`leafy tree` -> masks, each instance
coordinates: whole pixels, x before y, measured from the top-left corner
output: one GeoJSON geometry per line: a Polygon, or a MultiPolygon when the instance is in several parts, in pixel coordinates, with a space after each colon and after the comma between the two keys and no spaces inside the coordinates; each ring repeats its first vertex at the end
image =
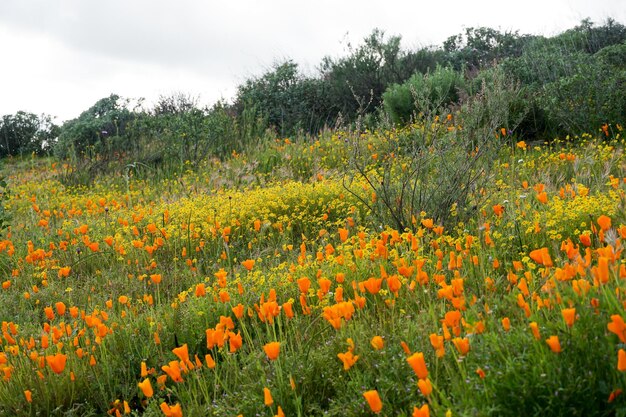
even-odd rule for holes
{"type": "Polygon", "coordinates": [[[495,29],[483,27],[478,28],[467,28],[464,33],[459,34],[449,37],[443,44],[443,49],[448,55],[449,63],[453,65],[455,69],[478,69],[490,65],[495,61],[499,61],[505,58],[520,56],[525,46],[533,37],[526,35],[519,35],[519,31],[503,33],[495,29]]]}
{"type": "Polygon", "coordinates": [[[126,141],[125,135],[129,124],[137,116],[128,107],[129,101],[114,94],[99,100],[91,107],[82,113],[78,118],[65,122],[62,127],[58,142],[55,147],[55,152],[60,158],[73,157],[83,158],[81,157],[93,158],[97,155],[104,156],[110,156],[114,153],[126,150],[131,144],[126,141]]]}
{"type": "Polygon", "coordinates": [[[40,116],[30,113],[22,111],[18,111],[15,115],[4,115],[0,120],[0,156],[11,156],[34,153],[39,155],[47,152],[59,133],[59,128],[54,124],[51,116],[44,114],[40,116]]]}
{"type": "Polygon", "coordinates": [[[364,39],[364,43],[355,49],[348,45],[351,53],[347,56],[336,60],[329,57],[324,58],[320,67],[321,74],[327,89],[327,99],[331,105],[331,112],[352,120],[357,116],[372,112],[381,104],[382,96],[388,85],[403,81],[411,75],[413,71],[408,72],[404,70],[403,64],[410,61],[403,60],[400,45],[401,37],[395,36],[386,41],[384,32],[377,29],[364,39]]]}
{"type": "Polygon", "coordinates": [[[268,125],[274,127],[280,135],[285,136],[296,132],[301,129],[313,132],[323,117],[324,107],[319,105],[326,100],[321,93],[320,83],[315,80],[304,77],[299,71],[297,64],[290,60],[275,66],[260,77],[247,80],[244,84],[239,86],[234,108],[240,117],[247,111],[267,121],[268,125]]]}

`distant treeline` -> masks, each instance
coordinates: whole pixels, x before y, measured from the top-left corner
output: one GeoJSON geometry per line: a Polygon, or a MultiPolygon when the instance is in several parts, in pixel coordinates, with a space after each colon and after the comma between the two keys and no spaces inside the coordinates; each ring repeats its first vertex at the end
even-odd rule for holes
{"type": "Polygon", "coordinates": [[[58,157],[76,160],[105,161],[125,159],[155,164],[166,161],[195,163],[209,156],[223,157],[251,145],[268,135],[290,136],[302,134],[315,134],[327,127],[371,128],[387,124],[404,124],[430,113],[447,114],[453,112],[474,96],[500,72],[518,84],[520,93],[506,111],[511,124],[502,128],[512,129],[516,136],[527,140],[546,139],[598,129],[604,125],[613,127],[626,122],[626,26],[610,19],[598,26],[587,19],[574,28],[552,37],[503,32],[488,27],[470,28],[449,38],[440,46],[409,50],[402,49],[400,36],[387,37],[381,30],[375,30],[357,47],[349,46],[347,56],[324,58],[313,75],[305,75],[297,63],[290,60],[277,64],[262,75],[249,79],[239,86],[233,103],[219,102],[210,107],[201,108],[192,96],[181,94],[162,97],[152,109],[132,108],[129,101],[114,94],[100,100],[76,118],[56,127],[48,115],[39,116],[24,112],[4,116],[0,121],[0,156],[53,153],[58,157]]]}

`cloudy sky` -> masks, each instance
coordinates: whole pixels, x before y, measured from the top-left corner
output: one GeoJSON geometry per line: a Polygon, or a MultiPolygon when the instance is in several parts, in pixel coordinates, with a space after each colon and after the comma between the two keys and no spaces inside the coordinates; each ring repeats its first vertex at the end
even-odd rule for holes
{"type": "Polygon", "coordinates": [[[391,35],[402,35],[404,49],[437,44],[466,27],[486,26],[529,33],[552,35],[572,27],[585,17],[601,23],[609,16],[626,25],[626,0],[526,0],[522,1],[490,0],[405,1],[337,0],[220,0],[0,0],[0,115],[14,113],[19,110],[55,115],[58,123],[76,117],[99,99],[114,93],[130,98],[145,98],[149,104],[161,95],[183,92],[198,96],[202,104],[210,104],[221,98],[232,99],[238,85],[248,77],[260,74],[275,62],[291,57],[312,74],[323,56],[342,56],[348,43],[357,44],[376,27],[391,35]]]}

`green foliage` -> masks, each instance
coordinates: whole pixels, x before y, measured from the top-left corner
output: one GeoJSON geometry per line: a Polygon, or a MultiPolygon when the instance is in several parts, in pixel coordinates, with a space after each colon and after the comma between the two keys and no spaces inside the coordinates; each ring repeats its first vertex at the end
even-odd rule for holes
{"type": "Polygon", "coordinates": [[[626,39],[626,27],[609,17],[602,26],[597,26],[588,18],[582,20],[578,26],[566,31],[559,35],[551,38],[550,42],[559,44],[571,50],[580,51],[590,54],[594,54],[607,46],[623,43],[626,39]]]}
{"type": "Polygon", "coordinates": [[[614,70],[607,66],[601,60],[593,60],[583,69],[572,75],[545,85],[539,97],[539,103],[555,130],[569,134],[573,134],[584,131],[585,127],[591,126],[597,129],[605,123],[623,123],[626,118],[626,98],[619,87],[626,84],[626,70],[614,70]]]}
{"type": "Polygon", "coordinates": [[[168,161],[176,161],[180,166],[188,161],[195,165],[210,156],[224,157],[233,151],[241,149],[234,121],[223,104],[218,102],[210,109],[199,109],[194,99],[184,96],[179,96],[162,97],[151,113],[142,115],[133,126],[133,134],[139,137],[141,143],[147,143],[150,152],[144,155],[139,154],[135,156],[135,160],[145,160],[149,162],[168,161]]]}
{"type": "Polygon", "coordinates": [[[417,72],[408,80],[402,84],[396,84],[387,89],[383,96],[384,107],[394,123],[400,124],[409,122],[417,113],[432,113],[456,103],[459,99],[459,91],[463,88],[464,82],[462,74],[450,68],[437,67],[433,73],[422,74],[417,72]]]}
{"type": "Polygon", "coordinates": [[[99,100],[91,107],[82,113],[78,118],[65,122],[62,127],[59,139],[54,149],[56,155],[61,158],[71,158],[75,159],[88,158],[93,158],[97,155],[111,157],[115,153],[129,149],[130,145],[125,137],[128,126],[135,116],[128,107],[129,102],[117,95],[113,94],[99,100]]]}
{"type": "Polygon", "coordinates": [[[625,76],[623,64],[623,43],[626,36],[625,28],[609,19],[603,26],[594,27],[590,21],[585,21],[579,26],[553,38],[538,37],[529,42],[519,57],[506,60],[501,64],[508,75],[520,81],[525,87],[526,99],[532,110],[531,115],[520,127],[520,133],[528,137],[570,135],[581,133],[590,126],[598,128],[605,123],[624,123],[626,103],[619,87],[624,84],[625,76]]]}
{"type": "Polygon", "coordinates": [[[10,197],[9,192],[8,184],[4,176],[0,176],[0,235],[6,229],[10,226],[11,214],[5,207],[5,205],[8,201],[10,197]]]}
{"type": "Polygon", "coordinates": [[[351,162],[345,173],[347,177],[365,181],[367,193],[360,195],[361,201],[368,205],[382,226],[389,225],[401,230],[417,227],[413,220],[423,212],[440,224],[445,224],[468,221],[476,211],[484,197],[480,192],[491,180],[492,162],[498,154],[501,144],[496,138],[496,132],[503,128],[513,130],[525,116],[519,85],[506,79],[505,74],[499,70],[493,70],[490,74],[490,82],[483,82],[480,92],[466,102],[459,113],[453,116],[440,107],[423,114],[411,127],[387,138],[383,135],[375,153],[369,151],[371,145],[355,139],[352,145],[354,150],[351,162]],[[370,204],[369,192],[376,196],[370,204]]]}
{"type": "Polygon", "coordinates": [[[297,64],[292,61],[288,61],[277,65],[260,77],[247,80],[245,84],[239,86],[237,97],[234,106],[241,118],[246,111],[251,112],[254,118],[262,118],[283,137],[295,133],[299,130],[315,131],[321,128],[319,124],[324,122],[323,109],[324,99],[319,80],[307,78],[300,74],[297,64]]]}
{"type": "Polygon", "coordinates": [[[443,44],[443,49],[448,55],[448,62],[455,68],[460,70],[467,69],[478,69],[492,65],[494,61],[499,61],[505,58],[520,56],[525,46],[533,37],[526,35],[520,36],[518,31],[503,33],[495,29],[484,27],[478,28],[467,28],[464,33],[459,34],[449,37],[443,44]]]}
{"type": "Polygon", "coordinates": [[[15,115],[4,115],[0,120],[0,157],[21,155],[34,153],[38,155],[41,155],[49,151],[59,133],[59,127],[53,123],[52,117],[44,114],[40,116],[30,113],[22,111],[18,111],[15,115]]]}

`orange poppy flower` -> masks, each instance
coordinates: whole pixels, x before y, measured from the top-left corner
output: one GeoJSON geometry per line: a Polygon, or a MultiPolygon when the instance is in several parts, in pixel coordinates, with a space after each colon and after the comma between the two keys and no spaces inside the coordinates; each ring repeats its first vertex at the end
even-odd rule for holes
{"type": "Polygon", "coordinates": [[[201,297],[206,295],[206,287],[204,283],[200,283],[196,285],[195,290],[195,296],[197,297],[201,297]]]}
{"type": "Polygon", "coordinates": [[[428,417],[430,416],[429,412],[429,408],[428,404],[424,404],[421,408],[414,407],[412,415],[412,417],[428,417]]]}
{"type": "Polygon", "coordinates": [[[457,338],[452,339],[452,341],[456,348],[462,356],[465,356],[469,351],[470,350],[470,346],[469,339],[456,337],[457,338]]]}
{"type": "Polygon", "coordinates": [[[616,389],[610,393],[608,400],[609,403],[613,402],[618,396],[622,394],[623,390],[621,389],[616,389]]]}
{"type": "Polygon", "coordinates": [[[502,325],[504,330],[508,332],[510,329],[510,319],[507,317],[506,317],[502,319],[502,325]]]}
{"type": "Polygon", "coordinates": [[[611,227],[611,218],[605,215],[601,215],[598,219],[597,222],[600,227],[602,231],[608,231],[611,227]]]}
{"type": "Polygon", "coordinates": [[[433,219],[425,219],[421,220],[422,227],[429,228],[427,229],[433,228],[434,224],[434,223],[433,219]]]}
{"type": "Polygon", "coordinates": [[[417,352],[406,359],[409,364],[419,379],[424,379],[428,377],[428,372],[424,358],[423,352],[417,352]]]}
{"type": "Polygon", "coordinates": [[[377,391],[378,390],[369,390],[371,391],[366,391],[363,395],[367,402],[372,412],[376,413],[380,413],[381,409],[382,411],[383,404],[377,391]]]}
{"type": "Polygon", "coordinates": [[[306,294],[308,292],[311,283],[309,278],[305,277],[302,277],[296,280],[299,289],[302,294],[306,294]]]}
{"type": "Polygon", "coordinates": [[[574,308],[565,308],[567,309],[562,309],[561,313],[565,322],[568,327],[572,327],[575,321],[576,317],[576,309],[574,308]]]}
{"type": "Polygon", "coordinates": [[[377,278],[371,277],[367,280],[362,282],[363,285],[367,291],[371,294],[376,294],[380,291],[383,279],[381,278],[377,278]]]}
{"type": "Polygon", "coordinates": [[[349,370],[357,361],[359,357],[358,355],[353,355],[352,351],[351,349],[344,353],[342,352],[337,355],[338,358],[343,362],[343,366],[345,371],[349,370]]]}
{"type": "Polygon", "coordinates": [[[216,365],[216,363],[211,355],[212,354],[206,354],[205,357],[205,361],[209,369],[214,369],[216,365]]]}
{"type": "Polygon", "coordinates": [[[271,393],[271,392],[268,387],[264,387],[264,405],[269,407],[270,406],[274,403],[271,393]]]}
{"type": "Polygon", "coordinates": [[[233,314],[234,313],[236,318],[240,319],[243,317],[244,313],[244,307],[241,303],[234,307],[232,307],[233,314]]]}
{"type": "Polygon", "coordinates": [[[375,350],[380,350],[384,348],[384,341],[382,337],[378,336],[374,336],[371,340],[370,343],[375,350]]]}
{"type": "Polygon", "coordinates": [[[54,355],[49,355],[45,356],[47,364],[51,367],[52,371],[58,374],[62,373],[65,368],[67,359],[67,355],[58,353],[54,355]]]}
{"type": "Polygon", "coordinates": [[[270,360],[275,360],[278,358],[280,351],[280,342],[271,342],[264,345],[264,350],[267,356],[270,360]]]}
{"type": "Polygon", "coordinates": [[[181,369],[179,361],[170,361],[168,365],[164,365],[160,368],[175,382],[183,382],[183,379],[181,375],[181,369]]]}
{"type": "Polygon", "coordinates": [[[531,322],[529,325],[533,334],[534,338],[538,340],[541,338],[540,335],[538,325],[536,322],[531,322]]]}
{"type": "Polygon", "coordinates": [[[626,343],[626,324],[623,319],[620,315],[612,315],[611,318],[612,322],[607,325],[608,330],[617,335],[622,343],[626,343]]]}
{"type": "Polygon", "coordinates": [[[71,267],[67,266],[65,267],[63,267],[59,268],[58,273],[58,277],[60,278],[64,277],[68,277],[71,271],[71,267]]]}
{"type": "Polygon", "coordinates": [[[594,275],[600,283],[605,284],[609,282],[610,275],[609,272],[609,258],[602,256],[598,257],[598,263],[597,268],[593,268],[594,275]]]}
{"type": "Polygon", "coordinates": [[[242,337],[239,331],[237,334],[233,333],[234,332],[229,332],[229,352],[231,353],[235,353],[242,345],[242,337]]]}
{"type": "Polygon", "coordinates": [[[138,386],[141,390],[145,397],[149,398],[153,396],[154,393],[149,378],[145,378],[142,382],[138,383],[138,386]]]}
{"type": "Polygon", "coordinates": [[[619,349],[618,354],[618,358],[617,369],[622,372],[626,371],[626,353],[623,349],[619,349]]]}
{"type": "Polygon", "coordinates": [[[554,353],[560,353],[561,351],[561,347],[558,336],[554,335],[549,337],[546,341],[550,348],[554,353]]]}
{"type": "Polygon", "coordinates": [[[545,191],[538,193],[536,196],[537,199],[540,203],[545,204],[548,202],[548,197],[546,192],[545,191]]]}
{"type": "Polygon", "coordinates": [[[247,260],[246,260],[241,263],[244,267],[246,270],[251,271],[253,268],[255,264],[255,260],[249,259],[247,260]]]}
{"type": "Polygon", "coordinates": [[[433,333],[429,335],[429,339],[432,346],[435,350],[437,357],[443,357],[445,353],[444,342],[444,338],[443,336],[433,333]]]}
{"type": "Polygon", "coordinates": [[[25,390],[24,393],[26,401],[30,403],[32,402],[32,392],[29,390],[25,390]]]}
{"type": "Polygon", "coordinates": [[[63,316],[65,314],[66,310],[66,305],[62,302],[58,302],[56,303],[55,304],[55,308],[59,316],[63,316]]]}
{"type": "Polygon", "coordinates": [[[188,346],[189,345],[185,344],[181,346],[173,349],[172,351],[182,362],[186,364],[190,363],[189,355],[188,350],[188,346]]]}
{"type": "Polygon", "coordinates": [[[579,239],[582,244],[587,247],[591,246],[591,239],[589,234],[581,234],[580,236],[579,234],[579,239]]]}
{"type": "Polygon", "coordinates": [[[421,393],[425,396],[429,396],[432,391],[432,385],[429,379],[427,378],[425,379],[419,379],[418,383],[418,387],[421,393]]]}
{"type": "Polygon", "coordinates": [[[530,252],[529,255],[532,260],[539,264],[550,268],[553,264],[549,253],[548,248],[544,247],[543,248],[537,249],[530,252]]]}
{"type": "Polygon", "coordinates": [[[164,402],[160,404],[160,407],[162,411],[165,415],[167,417],[183,417],[182,409],[180,404],[178,403],[173,406],[170,406],[166,403],[164,402]]]}

